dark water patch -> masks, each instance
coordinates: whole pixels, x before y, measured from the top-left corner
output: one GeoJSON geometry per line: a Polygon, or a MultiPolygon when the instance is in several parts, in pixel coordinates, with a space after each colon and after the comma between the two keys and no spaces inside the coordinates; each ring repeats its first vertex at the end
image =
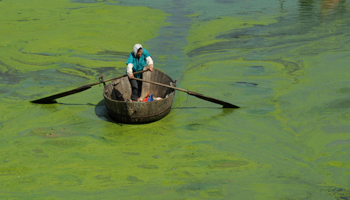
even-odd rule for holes
{"type": "MultiPolygon", "coordinates": [[[[62,88],[62,83],[66,83],[68,85],[74,85],[74,83],[78,81],[80,82],[84,82],[88,78],[82,77],[77,77],[74,75],[64,73],[59,71],[55,69],[47,69],[49,70],[34,71],[36,72],[18,73],[20,72],[12,73],[8,72],[4,74],[1,74],[1,78],[0,83],[3,84],[11,85],[15,85],[22,81],[26,80],[24,87],[27,85],[38,87],[43,86],[41,87],[57,85],[58,88],[60,84],[62,88]]],[[[93,74],[93,73],[86,70],[89,74],[93,74]]],[[[67,65],[62,65],[65,66],[67,65]]]]}
{"type": "Polygon", "coordinates": [[[197,130],[202,126],[204,125],[202,124],[197,123],[194,123],[186,125],[186,129],[188,130],[192,130],[193,131],[197,130]]]}
{"type": "MultiPolygon", "coordinates": [[[[213,126],[207,125],[203,123],[199,123],[195,122],[196,123],[190,123],[181,127],[183,129],[189,130],[192,131],[201,131],[206,130],[204,131],[219,132],[225,131],[229,132],[231,132],[233,131],[228,128],[217,126],[213,126]]],[[[221,117],[227,114],[228,113],[222,113],[218,116],[212,116],[212,118],[213,120],[218,117],[221,117]]],[[[234,109],[230,109],[228,110],[232,110],[234,109]]],[[[220,109],[222,109],[221,107],[220,109]]]]}
{"type": "Polygon", "coordinates": [[[50,158],[50,156],[46,154],[37,154],[36,153],[32,154],[33,157],[43,159],[50,158]]]}
{"type": "Polygon", "coordinates": [[[138,156],[141,154],[138,152],[122,152],[122,154],[130,155],[134,156],[138,156]]]}
{"type": "Polygon", "coordinates": [[[44,145],[50,145],[62,148],[68,148],[66,147],[72,148],[77,147],[81,147],[85,146],[85,142],[81,141],[81,140],[67,139],[55,139],[51,140],[48,140],[42,143],[44,145]]]}
{"type": "MultiPolygon", "coordinates": [[[[177,128],[177,129],[182,130],[184,129],[192,131],[201,131],[199,132],[205,131],[209,131],[217,133],[222,132],[230,133],[231,132],[235,132],[228,126],[218,126],[208,125],[208,119],[202,119],[191,122],[187,120],[187,121],[184,125],[177,128]]],[[[209,111],[203,111],[206,112],[211,113],[212,111],[211,110],[213,109],[223,111],[216,114],[211,115],[209,121],[214,120],[219,120],[219,121],[229,116],[234,113],[236,109],[232,109],[228,108],[223,109],[222,107],[218,107],[214,108],[209,107],[209,111]]],[[[194,109],[192,108],[183,107],[181,108],[175,108],[178,109],[194,109]]],[[[208,107],[194,107],[200,109],[206,108],[208,107]]],[[[237,124],[234,121],[233,124],[237,124]]]]}
{"type": "Polygon", "coordinates": [[[85,7],[81,7],[67,8],[67,9],[71,10],[75,10],[79,9],[88,8],[88,6],[83,6],[85,7]]]}
{"type": "Polygon", "coordinates": [[[246,72],[242,75],[249,76],[259,76],[264,74],[265,70],[266,69],[262,66],[249,66],[251,67],[247,67],[245,70],[246,72]]]}
{"type": "MultiPolygon", "coordinates": [[[[244,85],[245,86],[249,86],[247,87],[252,86],[254,86],[252,87],[259,85],[256,83],[242,82],[235,82],[238,84],[244,85]]],[[[234,85],[236,84],[231,84],[234,85]]]]}
{"type": "Polygon", "coordinates": [[[29,184],[33,184],[37,182],[38,180],[38,178],[34,176],[27,176],[25,177],[20,177],[19,176],[18,183],[23,184],[27,184],[29,187],[29,184]]]}
{"type": "MultiPolygon", "coordinates": [[[[92,69],[88,67],[78,64],[62,63],[58,63],[58,68],[62,70],[61,74],[62,73],[72,75],[80,77],[87,79],[89,79],[84,76],[98,76],[96,73],[95,69],[92,69]],[[67,72],[63,71],[66,69],[67,69],[67,72]],[[81,74],[79,73],[80,71],[81,73],[81,74]]],[[[96,77],[97,79],[99,78],[97,77],[96,77]]]]}
{"type": "Polygon", "coordinates": [[[148,169],[158,169],[158,166],[154,165],[144,164],[136,166],[139,168],[148,169]]]}
{"type": "Polygon", "coordinates": [[[256,69],[261,71],[265,71],[265,68],[262,66],[250,66],[251,68],[256,69]]]}
{"type": "Polygon", "coordinates": [[[201,190],[204,190],[206,187],[206,185],[202,183],[192,183],[194,184],[189,184],[178,189],[177,190],[178,193],[184,193],[193,192],[201,190]]]}
{"type": "MultiPolygon", "coordinates": [[[[126,68],[122,67],[124,68],[107,67],[101,67],[94,69],[96,70],[95,74],[97,74],[96,78],[99,78],[102,73],[103,75],[105,80],[116,77],[121,76],[126,74],[126,68]]],[[[107,82],[106,84],[108,84],[107,82]]]]}
{"type": "MultiPolygon", "coordinates": [[[[10,93],[12,89],[8,88],[0,88],[0,93],[1,95],[0,96],[6,96],[6,95],[9,91],[10,93]]],[[[0,83],[1,81],[1,75],[0,77],[0,83]]]]}
{"type": "Polygon", "coordinates": [[[111,180],[111,176],[110,175],[108,176],[102,175],[99,175],[95,176],[95,178],[101,180],[110,181],[111,180]]]}
{"type": "Polygon", "coordinates": [[[183,171],[184,174],[190,177],[191,177],[195,176],[191,173],[187,171],[183,171]]]}
{"type": "Polygon", "coordinates": [[[266,34],[262,31],[264,26],[262,25],[254,25],[253,27],[245,28],[241,29],[233,30],[233,32],[227,34],[223,34],[216,37],[216,39],[230,39],[244,37],[250,36],[251,37],[258,37],[266,34]]]}
{"type": "Polygon", "coordinates": [[[59,129],[55,129],[51,127],[45,127],[47,128],[40,127],[38,128],[37,128],[25,131],[18,134],[20,136],[26,137],[31,136],[37,136],[39,137],[48,139],[53,138],[66,137],[73,136],[79,134],[74,131],[68,130],[64,128],[59,129]]]}
{"type": "Polygon", "coordinates": [[[327,192],[336,198],[338,200],[349,200],[350,198],[350,193],[347,189],[339,187],[333,187],[331,188],[323,190],[327,192]]]}
{"type": "Polygon", "coordinates": [[[0,167],[0,175],[14,175],[23,174],[27,173],[31,171],[31,169],[27,167],[0,167]]]}
{"type": "Polygon", "coordinates": [[[109,55],[118,56],[122,56],[126,58],[127,59],[130,53],[131,52],[122,52],[114,51],[104,50],[106,51],[101,51],[96,54],[99,55],[109,55]]]}
{"type": "MultiPolygon", "coordinates": [[[[264,108],[260,108],[248,110],[247,111],[248,114],[259,115],[264,115],[269,113],[275,110],[275,108],[273,107],[262,107],[264,108]]],[[[257,104],[259,104],[258,102],[257,104]]]]}
{"type": "Polygon", "coordinates": [[[223,4],[226,4],[237,3],[236,0],[215,0],[215,2],[223,4]]]}
{"type": "MultiPolygon", "coordinates": [[[[292,45],[301,46],[306,42],[317,41],[322,40],[322,36],[313,37],[309,35],[306,35],[297,39],[292,38],[288,37],[280,39],[281,33],[277,36],[269,35],[259,35],[261,36],[255,35],[250,37],[246,37],[240,38],[240,34],[236,35],[234,34],[233,38],[228,41],[218,42],[205,46],[194,49],[187,53],[187,56],[192,57],[203,54],[208,53],[223,53],[229,50],[234,49],[254,49],[265,48],[260,54],[267,55],[265,53],[275,49],[266,49],[267,48],[272,48],[281,47],[278,53],[285,52],[289,52],[289,49],[285,49],[285,45],[292,45]]],[[[312,54],[317,54],[327,50],[324,48],[319,48],[311,50],[312,54]]],[[[331,33],[323,36],[324,40],[325,39],[332,36],[342,35],[344,33],[331,33]]]]}
{"type": "Polygon", "coordinates": [[[338,99],[328,104],[326,107],[330,109],[346,109],[350,108],[350,98],[341,98],[343,99],[338,99]]]}
{"type": "Polygon", "coordinates": [[[76,57],[85,59],[89,60],[98,61],[107,61],[105,62],[114,61],[126,61],[128,57],[127,55],[117,55],[99,54],[85,54],[81,55],[75,54],[77,55],[72,55],[68,57],[76,57]]]}
{"type": "Polygon", "coordinates": [[[344,88],[341,88],[337,90],[338,93],[345,94],[350,94],[350,88],[348,87],[344,88]]]}
{"type": "Polygon", "coordinates": [[[28,19],[16,20],[19,22],[24,22],[33,21],[37,21],[41,19],[35,18],[33,19],[28,19]]]}
{"type": "MultiPolygon", "coordinates": [[[[27,52],[23,51],[23,48],[19,49],[18,51],[24,54],[34,55],[47,56],[51,56],[56,57],[70,54],[75,50],[71,49],[67,50],[67,52],[63,53],[56,53],[40,52],[35,53],[29,52],[27,52]]],[[[28,43],[28,41],[25,41],[25,43],[28,43]]]]}
{"type": "MultiPolygon", "coordinates": [[[[283,51],[287,52],[290,50],[285,48],[285,45],[293,45],[298,44],[298,46],[302,45],[306,42],[315,41],[320,41],[329,37],[338,36],[342,35],[343,31],[340,29],[336,29],[331,32],[325,32],[321,34],[317,34],[312,35],[312,31],[322,23],[322,20],[308,24],[302,24],[297,20],[290,17],[280,17],[282,18],[277,18],[278,22],[262,26],[258,25],[241,29],[235,29],[230,32],[232,33],[227,33],[217,36],[216,39],[225,39],[230,41],[220,42],[200,47],[189,52],[187,55],[191,57],[200,54],[212,52],[222,52],[229,49],[240,49],[245,48],[245,49],[277,47],[280,46],[283,51]]],[[[315,54],[322,52],[325,48],[317,48],[304,53],[309,53],[311,52],[315,54]]],[[[266,55],[266,48],[262,53],[262,54],[266,55]]],[[[267,51],[274,50],[272,49],[267,51]]]]}
{"type": "Polygon", "coordinates": [[[128,181],[136,183],[137,182],[144,182],[144,181],[140,179],[135,176],[129,176],[125,179],[128,181]]]}
{"type": "Polygon", "coordinates": [[[33,149],[31,150],[35,153],[40,153],[38,154],[43,153],[45,152],[41,149],[33,149]]]}
{"type": "Polygon", "coordinates": [[[197,142],[192,142],[192,144],[212,144],[213,142],[217,142],[215,141],[195,141],[197,142]]]}
{"type": "Polygon", "coordinates": [[[328,124],[330,125],[322,126],[321,129],[327,133],[349,133],[350,131],[350,125],[336,125],[328,124]]]}
{"type": "Polygon", "coordinates": [[[177,192],[182,193],[194,192],[195,191],[203,190],[209,187],[208,184],[202,183],[194,183],[190,184],[185,184],[187,185],[180,187],[182,188],[177,189],[177,192]]]}
{"type": "Polygon", "coordinates": [[[81,180],[83,179],[79,178],[80,177],[74,174],[70,174],[64,173],[63,175],[59,175],[54,178],[53,177],[53,181],[57,181],[58,183],[58,185],[72,186],[76,186],[81,185],[83,181],[81,180]]]}
{"type": "Polygon", "coordinates": [[[71,0],[71,2],[76,3],[96,3],[105,2],[108,0],[71,0]]]}
{"type": "Polygon", "coordinates": [[[203,195],[207,196],[203,199],[215,199],[222,199],[226,197],[225,195],[225,191],[220,187],[222,187],[221,185],[226,183],[220,183],[212,181],[209,181],[205,183],[201,182],[198,182],[188,183],[182,186],[176,190],[176,192],[182,195],[196,195],[201,194],[201,196],[203,195]]]}
{"type": "Polygon", "coordinates": [[[20,148],[22,148],[24,145],[25,144],[21,141],[14,141],[12,144],[17,147],[20,148]]]}
{"type": "Polygon", "coordinates": [[[251,67],[247,69],[247,73],[244,75],[249,75],[247,76],[254,75],[259,75],[265,72],[265,67],[261,66],[249,66],[251,67]]]}
{"type": "Polygon", "coordinates": [[[212,169],[219,168],[231,168],[240,167],[246,165],[250,164],[249,163],[248,161],[234,160],[217,160],[212,162],[207,166],[212,169]]]}
{"type": "MultiPolygon", "coordinates": [[[[25,60],[20,60],[19,58],[15,58],[11,57],[11,60],[15,61],[19,63],[28,65],[41,66],[47,66],[48,64],[48,63],[36,62],[25,60]]],[[[51,64],[52,64],[54,63],[49,63],[51,64]]]]}
{"type": "Polygon", "coordinates": [[[58,103],[54,103],[56,104],[70,106],[97,106],[95,104],[87,103],[86,104],[80,103],[64,103],[56,102],[58,103]]]}
{"type": "Polygon", "coordinates": [[[122,5],[118,2],[114,3],[112,2],[105,2],[106,5],[118,6],[122,5]]]}
{"type": "Polygon", "coordinates": [[[0,60],[0,65],[6,67],[6,70],[2,70],[0,73],[0,84],[12,85],[16,84],[19,80],[15,78],[16,74],[19,74],[20,72],[19,70],[15,69],[13,69],[13,67],[5,63],[0,60]]]}
{"type": "Polygon", "coordinates": [[[259,100],[260,99],[264,98],[262,97],[271,98],[271,96],[274,92],[274,90],[268,86],[266,85],[269,83],[262,83],[262,85],[257,83],[240,81],[231,84],[234,88],[239,89],[246,95],[259,96],[259,100]]]}
{"type": "MultiPolygon", "coordinates": [[[[302,75],[304,73],[300,73],[299,71],[303,69],[304,67],[303,63],[302,61],[296,62],[287,61],[283,60],[274,60],[272,61],[280,64],[284,66],[286,71],[287,71],[288,74],[294,77],[295,77],[294,72],[296,72],[298,71],[298,76],[302,75]]],[[[298,80],[296,80],[292,83],[298,83],[298,80]]]]}
{"type": "MultiPolygon", "coordinates": [[[[336,140],[338,141],[334,141],[329,143],[325,145],[326,147],[339,145],[344,144],[349,144],[350,142],[350,140],[336,140]]],[[[347,132],[345,133],[348,133],[350,129],[350,127],[347,132]]]]}
{"type": "Polygon", "coordinates": [[[190,51],[187,54],[188,57],[192,57],[201,55],[207,53],[225,53],[228,51],[226,50],[235,49],[242,49],[240,48],[252,49],[264,46],[264,40],[266,40],[262,37],[252,37],[254,38],[246,39],[247,38],[239,39],[235,39],[230,41],[218,42],[205,46],[200,47],[190,51]]]}
{"type": "MultiPolygon", "coordinates": [[[[8,69],[5,71],[8,71],[13,68],[9,65],[5,63],[0,60],[0,65],[5,67],[8,69]]],[[[1,73],[2,76],[4,73],[1,73]]],[[[2,71],[4,71],[3,69],[2,71]]]]}

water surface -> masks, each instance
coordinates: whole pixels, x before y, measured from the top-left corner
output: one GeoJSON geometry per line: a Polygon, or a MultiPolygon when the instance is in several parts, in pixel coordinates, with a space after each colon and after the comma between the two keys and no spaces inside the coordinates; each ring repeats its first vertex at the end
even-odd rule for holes
{"type": "Polygon", "coordinates": [[[350,113],[349,50],[349,1],[332,1],[248,1],[218,0],[188,1],[174,0],[160,1],[60,0],[54,4],[41,0],[28,2],[3,0],[0,4],[1,12],[0,55],[0,109],[0,196],[5,199],[117,199],[350,199],[350,174],[349,149],[350,113]],[[126,125],[109,121],[102,98],[102,86],[95,86],[87,91],[60,99],[57,104],[44,105],[30,104],[30,100],[69,90],[96,81],[101,73],[108,79],[125,73],[125,61],[135,43],[142,43],[155,59],[155,66],[178,80],[178,87],[197,92],[241,106],[241,109],[224,109],[216,105],[177,91],[172,111],[168,116],[157,122],[144,125],[126,125]]]}

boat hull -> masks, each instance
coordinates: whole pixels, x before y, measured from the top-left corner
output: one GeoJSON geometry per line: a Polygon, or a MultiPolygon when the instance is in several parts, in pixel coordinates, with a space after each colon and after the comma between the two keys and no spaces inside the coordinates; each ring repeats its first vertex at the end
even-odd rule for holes
{"type": "MultiPolygon", "coordinates": [[[[123,77],[123,78],[115,80],[110,83],[105,87],[104,92],[104,97],[109,116],[114,120],[118,122],[129,124],[140,124],[153,122],[161,119],[165,117],[171,110],[175,94],[175,91],[172,89],[148,83],[143,82],[142,87],[142,91],[141,98],[144,98],[147,94],[163,98],[162,100],[147,102],[139,102],[125,101],[130,98],[131,94],[131,86],[128,77],[123,77]]],[[[143,72],[143,79],[161,83],[169,85],[173,85],[173,80],[167,75],[159,70],[155,69],[154,68],[153,72],[143,72]]]]}

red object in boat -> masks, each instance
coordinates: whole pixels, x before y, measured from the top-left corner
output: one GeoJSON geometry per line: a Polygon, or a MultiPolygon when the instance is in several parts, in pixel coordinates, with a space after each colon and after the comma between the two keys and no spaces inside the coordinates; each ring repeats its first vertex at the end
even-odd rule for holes
{"type": "Polygon", "coordinates": [[[147,102],[149,97],[149,94],[147,94],[147,96],[141,101],[143,102],[147,102]]]}

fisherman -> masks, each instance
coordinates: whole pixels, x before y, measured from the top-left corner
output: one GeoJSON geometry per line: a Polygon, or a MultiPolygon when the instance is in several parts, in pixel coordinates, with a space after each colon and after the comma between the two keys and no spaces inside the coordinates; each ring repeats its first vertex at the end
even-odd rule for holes
{"type": "Polygon", "coordinates": [[[135,78],[133,77],[142,79],[142,73],[133,75],[134,72],[142,71],[146,64],[147,64],[149,71],[153,71],[153,61],[150,55],[147,50],[143,48],[141,44],[136,44],[133,46],[133,50],[130,54],[126,63],[127,65],[127,72],[132,89],[131,100],[134,101],[140,101],[141,94],[142,88],[142,81],[138,81],[134,79],[135,78]]]}

